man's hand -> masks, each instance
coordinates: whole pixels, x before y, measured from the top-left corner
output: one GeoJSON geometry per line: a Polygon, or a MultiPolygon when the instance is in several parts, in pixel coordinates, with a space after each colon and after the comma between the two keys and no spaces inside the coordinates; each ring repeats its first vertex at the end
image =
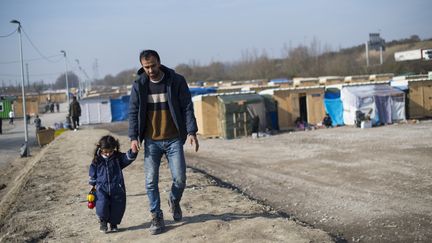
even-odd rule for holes
{"type": "Polygon", "coordinates": [[[199,147],[199,143],[197,138],[196,135],[192,135],[190,133],[187,137],[187,144],[188,142],[191,146],[195,145],[195,152],[198,152],[199,147]]]}
{"type": "Polygon", "coordinates": [[[141,149],[140,148],[138,140],[132,140],[131,143],[131,149],[133,153],[139,153],[137,152],[141,149]]]}

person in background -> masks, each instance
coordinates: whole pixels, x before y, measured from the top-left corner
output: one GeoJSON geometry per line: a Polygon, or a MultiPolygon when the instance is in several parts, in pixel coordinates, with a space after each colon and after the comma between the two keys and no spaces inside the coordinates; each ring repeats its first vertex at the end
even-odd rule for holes
{"type": "Polygon", "coordinates": [[[328,113],[326,113],[325,117],[323,119],[322,124],[327,128],[328,128],[332,127],[332,120],[328,113]]]}
{"type": "Polygon", "coordinates": [[[172,177],[172,184],[168,202],[174,221],[179,221],[183,218],[180,203],[186,184],[186,164],[183,147],[186,141],[198,151],[199,146],[196,134],[198,130],[190,92],[185,78],[173,70],[161,65],[160,58],[157,52],[153,50],[145,50],[140,53],[139,61],[142,67],[138,72],[139,77],[133,84],[130,98],[129,111],[129,131],[128,135],[131,141],[131,148],[133,152],[137,152],[143,140],[145,149],[144,166],[147,194],[149,201],[152,220],[149,230],[151,234],[158,234],[164,231],[165,225],[160,203],[160,197],[158,185],[160,164],[163,154],[167,158],[172,177]]]}
{"type": "Polygon", "coordinates": [[[297,117],[295,121],[295,123],[296,129],[301,130],[305,130],[305,124],[301,119],[300,117],[297,117]]]}
{"type": "Polygon", "coordinates": [[[31,116],[28,114],[26,114],[26,120],[27,124],[31,124],[30,123],[31,116]]]}
{"type": "Polygon", "coordinates": [[[54,111],[55,104],[53,103],[51,103],[50,106],[50,112],[53,113],[54,111]]]}
{"type": "Polygon", "coordinates": [[[41,120],[37,114],[36,116],[33,123],[35,124],[36,131],[39,131],[41,128],[41,124],[42,124],[41,120]]]}
{"type": "Polygon", "coordinates": [[[71,117],[72,121],[72,129],[76,130],[79,126],[79,118],[81,115],[81,109],[80,104],[77,100],[76,96],[73,96],[73,100],[70,105],[69,110],[69,116],[71,117]]]}
{"type": "Polygon", "coordinates": [[[14,119],[15,115],[13,110],[12,109],[9,113],[9,124],[13,125],[14,123],[14,119]]]}
{"type": "Polygon", "coordinates": [[[58,102],[55,103],[55,104],[57,112],[60,112],[60,107],[58,102]]]}

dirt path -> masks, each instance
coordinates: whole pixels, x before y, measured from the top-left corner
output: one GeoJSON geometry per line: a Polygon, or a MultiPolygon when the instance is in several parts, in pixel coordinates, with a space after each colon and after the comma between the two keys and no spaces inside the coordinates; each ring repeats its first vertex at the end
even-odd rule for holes
{"type": "Polygon", "coordinates": [[[394,125],[363,130],[357,128],[345,127],[304,132],[289,133],[257,139],[247,138],[231,140],[201,139],[199,154],[189,153],[189,164],[225,181],[232,183],[243,190],[246,194],[263,201],[277,210],[291,215],[300,220],[344,238],[351,242],[430,242],[432,235],[432,121],[425,121],[419,124],[394,125]]]}
{"type": "MultiPolygon", "coordinates": [[[[188,184],[182,203],[185,220],[176,224],[170,217],[166,202],[170,185],[170,175],[165,163],[161,170],[160,185],[163,208],[168,231],[160,235],[151,236],[148,231],[150,218],[144,186],[143,165],[143,154],[129,167],[125,169],[127,192],[127,209],[118,233],[104,234],[100,233],[95,211],[87,209],[85,198],[90,187],[87,184],[89,164],[95,143],[99,137],[108,133],[106,130],[86,129],[75,132],[67,132],[61,135],[24,166],[21,174],[10,187],[0,203],[0,242],[42,241],[47,242],[158,242],[316,242],[332,242],[331,237],[322,230],[314,229],[279,216],[268,208],[231,189],[219,187],[212,179],[190,169],[187,170],[188,184]]],[[[127,137],[119,137],[124,150],[129,146],[127,137]]]]}

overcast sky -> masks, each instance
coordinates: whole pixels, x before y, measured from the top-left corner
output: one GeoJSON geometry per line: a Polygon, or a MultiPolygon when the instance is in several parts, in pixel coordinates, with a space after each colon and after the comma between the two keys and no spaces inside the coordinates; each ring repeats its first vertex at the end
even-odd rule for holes
{"type": "Polygon", "coordinates": [[[416,34],[422,39],[432,38],[431,14],[432,6],[431,0],[281,0],[139,0],[75,0],[71,1],[49,0],[0,0],[0,85],[21,81],[21,75],[19,57],[19,38],[17,32],[6,38],[18,26],[9,22],[13,19],[19,20],[23,27],[23,47],[24,63],[28,63],[30,82],[38,81],[53,82],[66,68],[59,50],[65,50],[68,56],[69,68],[80,75],[75,59],[79,60],[82,67],[92,79],[96,74],[100,79],[109,74],[114,75],[126,69],[137,68],[139,52],[144,49],[156,49],[160,54],[162,63],[172,68],[181,63],[189,64],[193,62],[205,65],[213,61],[231,62],[241,60],[242,53],[265,50],[270,57],[281,57],[284,47],[295,47],[301,44],[309,45],[314,38],[323,46],[330,46],[333,50],[358,45],[367,41],[371,32],[379,32],[386,41],[401,39],[416,34]],[[51,57],[48,61],[40,56],[51,57]]]}

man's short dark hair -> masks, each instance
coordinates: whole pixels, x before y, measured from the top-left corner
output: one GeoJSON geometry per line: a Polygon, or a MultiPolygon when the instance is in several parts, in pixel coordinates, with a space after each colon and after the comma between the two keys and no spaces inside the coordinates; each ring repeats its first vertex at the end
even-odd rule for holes
{"type": "Polygon", "coordinates": [[[152,50],[143,50],[140,54],[139,60],[141,64],[141,60],[145,59],[146,60],[150,58],[152,56],[154,56],[160,64],[160,59],[159,55],[156,51],[152,50]]]}

